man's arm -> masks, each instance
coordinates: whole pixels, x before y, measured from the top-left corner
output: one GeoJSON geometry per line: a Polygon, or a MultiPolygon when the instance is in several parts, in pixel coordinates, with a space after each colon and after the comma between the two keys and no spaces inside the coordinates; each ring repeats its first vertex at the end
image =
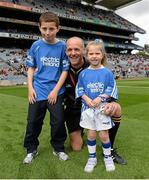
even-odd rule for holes
{"type": "Polygon", "coordinates": [[[105,114],[110,116],[113,117],[120,117],[121,115],[121,107],[119,103],[115,102],[109,102],[111,103],[107,103],[104,108],[104,110],[105,114]]]}

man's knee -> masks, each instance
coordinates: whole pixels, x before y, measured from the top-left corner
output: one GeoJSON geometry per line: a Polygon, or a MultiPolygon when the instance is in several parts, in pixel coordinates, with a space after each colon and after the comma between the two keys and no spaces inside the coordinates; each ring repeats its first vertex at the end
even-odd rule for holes
{"type": "Polygon", "coordinates": [[[72,142],[71,145],[73,151],[80,151],[82,148],[83,143],[81,142],[72,142]]]}
{"type": "Polygon", "coordinates": [[[77,131],[76,131],[70,134],[70,144],[73,150],[76,151],[80,151],[82,149],[83,141],[81,134],[81,130],[77,131]]]}

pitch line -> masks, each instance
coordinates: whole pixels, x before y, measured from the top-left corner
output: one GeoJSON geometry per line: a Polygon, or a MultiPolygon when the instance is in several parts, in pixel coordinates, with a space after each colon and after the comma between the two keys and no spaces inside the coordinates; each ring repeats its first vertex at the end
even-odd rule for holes
{"type": "Polygon", "coordinates": [[[118,86],[116,87],[120,87],[133,88],[140,88],[143,89],[141,88],[148,89],[149,89],[149,87],[136,86],[118,86]]]}

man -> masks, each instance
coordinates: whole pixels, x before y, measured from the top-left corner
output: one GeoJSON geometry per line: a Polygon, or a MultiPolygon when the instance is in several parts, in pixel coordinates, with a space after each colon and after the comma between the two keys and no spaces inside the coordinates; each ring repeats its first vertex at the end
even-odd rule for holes
{"type": "MultiPolygon", "coordinates": [[[[80,123],[81,109],[81,99],[75,99],[75,89],[78,78],[79,73],[85,68],[89,65],[88,64],[85,60],[84,57],[84,43],[82,39],[78,37],[73,37],[67,40],[67,46],[66,53],[70,60],[70,68],[66,82],[66,93],[65,106],[66,104],[65,114],[66,124],[68,129],[70,140],[70,144],[73,150],[77,151],[81,150],[83,143],[82,135],[83,131],[79,124],[80,123]]],[[[109,132],[112,150],[111,152],[114,162],[121,164],[126,164],[126,162],[122,157],[118,155],[115,149],[113,149],[113,146],[116,134],[119,127],[121,114],[121,108],[119,104],[115,102],[109,102],[105,107],[104,111],[107,115],[111,116],[115,124],[115,125],[109,132]]]]}

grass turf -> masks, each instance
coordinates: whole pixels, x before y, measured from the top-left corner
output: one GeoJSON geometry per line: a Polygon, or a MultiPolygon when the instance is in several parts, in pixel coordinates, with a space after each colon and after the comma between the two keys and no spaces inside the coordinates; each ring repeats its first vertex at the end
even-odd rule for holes
{"type": "MultiPolygon", "coordinates": [[[[119,129],[115,144],[118,149],[119,154],[126,158],[128,164],[124,166],[116,164],[116,170],[110,173],[106,172],[103,164],[101,147],[97,146],[98,164],[93,173],[88,174],[83,171],[87,158],[88,154],[86,146],[79,152],[72,152],[69,146],[69,139],[65,142],[66,150],[71,159],[65,162],[59,161],[56,157],[52,155],[52,149],[50,143],[49,113],[47,113],[40,138],[39,155],[32,164],[28,165],[21,164],[26,152],[23,148],[23,141],[26,125],[26,120],[28,104],[27,99],[27,91],[26,87],[1,87],[0,90],[0,179],[61,179],[103,179],[148,179],[149,175],[148,171],[149,163],[148,161],[149,157],[148,148],[149,150],[149,140],[148,131],[149,123],[148,119],[149,115],[149,80],[119,80],[117,83],[119,90],[119,98],[123,113],[121,125],[119,129]]],[[[84,137],[84,142],[86,139],[86,134],[84,137]]],[[[101,144],[99,142],[97,139],[97,144],[101,144]]]]}

